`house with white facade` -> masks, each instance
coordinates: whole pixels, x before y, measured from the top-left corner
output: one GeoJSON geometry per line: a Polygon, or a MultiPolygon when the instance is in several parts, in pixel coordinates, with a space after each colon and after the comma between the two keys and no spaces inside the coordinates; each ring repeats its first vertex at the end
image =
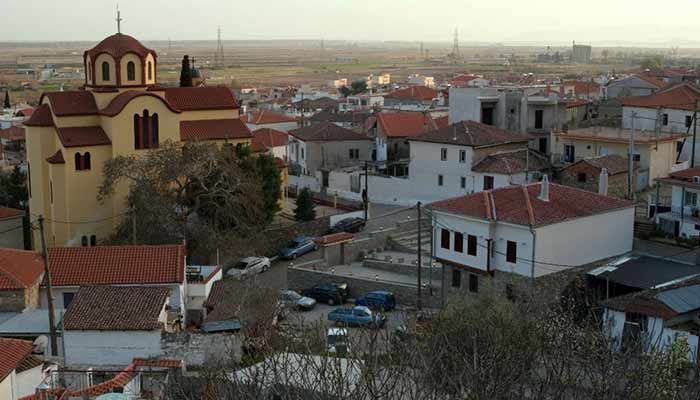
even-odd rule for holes
{"type": "Polygon", "coordinates": [[[552,183],[545,176],[541,182],[490,190],[436,202],[428,205],[432,218],[436,259],[448,268],[452,289],[469,288],[470,292],[478,291],[479,280],[487,276],[498,277],[518,276],[533,279],[628,253],[632,250],[633,240],[634,204],[627,201],[552,183]]]}
{"type": "Polygon", "coordinates": [[[274,129],[279,131],[286,132],[295,129],[299,127],[299,122],[297,118],[282,114],[276,113],[266,110],[258,110],[256,111],[249,111],[246,116],[242,116],[248,128],[252,131],[264,128],[274,129]]]}
{"type": "Polygon", "coordinates": [[[188,291],[187,295],[188,313],[188,317],[187,326],[192,322],[197,325],[201,324],[205,313],[204,305],[212,289],[214,283],[222,279],[223,273],[221,266],[198,266],[192,265],[187,267],[187,277],[188,291]]]}
{"type": "Polygon", "coordinates": [[[409,85],[418,86],[423,86],[431,88],[435,88],[435,81],[434,77],[429,76],[425,76],[418,74],[413,74],[408,77],[408,81],[409,85]]]}
{"type": "Polygon", "coordinates": [[[671,173],[669,177],[658,179],[661,184],[665,186],[670,186],[672,195],[671,198],[671,211],[660,213],[655,216],[656,223],[661,230],[676,237],[695,238],[700,237],[700,202],[698,198],[700,197],[700,168],[696,167],[671,173]]]}
{"type": "MultiPolygon", "coordinates": [[[[181,245],[161,245],[159,246],[106,246],[84,247],[57,247],[48,249],[54,309],[59,310],[68,309],[75,296],[81,287],[102,285],[163,287],[170,290],[169,301],[171,313],[185,315],[186,311],[187,283],[185,279],[185,247],[181,245]]],[[[47,309],[47,289],[43,285],[40,292],[41,308],[47,309]]]]}
{"type": "Polygon", "coordinates": [[[33,342],[25,340],[4,338],[0,338],[0,399],[7,400],[17,400],[23,397],[33,395],[46,376],[50,368],[44,369],[44,360],[32,354],[33,347],[33,342]]]}
{"type": "Polygon", "coordinates": [[[368,94],[363,94],[347,96],[344,101],[339,101],[338,106],[338,110],[341,112],[350,112],[365,111],[374,108],[380,108],[384,106],[384,94],[374,94],[370,93],[368,94]]]}
{"type": "Polygon", "coordinates": [[[253,136],[252,145],[253,151],[269,153],[275,157],[287,161],[288,159],[288,151],[289,135],[285,132],[284,132],[269,128],[262,128],[252,132],[254,137],[253,136]]]}
{"type": "Polygon", "coordinates": [[[700,326],[697,319],[700,312],[700,282],[697,278],[674,284],[665,284],[652,289],[612,298],[604,303],[604,328],[617,350],[648,352],[654,349],[665,351],[677,341],[682,339],[686,341],[688,348],[687,358],[691,363],[697,362],[700,326]]]}
{"type": "Polygon", "coordinates": [[[150,358],[162,356],[161,334],[169,327],[166,308],[171,292],[167,287],[109,286],[82,287],[66,312],[63,321],[63,334],[66,365],[109,365],[113,366],[127,365],[135,358],[150,358]]]}
{"type": "Polygon", "coordinates": [[[665,82],[654,77],[647,75],[639,74],[641,75],[634,75],[618,79],[610,80],[603,89],[604,91],[605,99],[633,96],[647,96],[667,86],[665,82]]]}

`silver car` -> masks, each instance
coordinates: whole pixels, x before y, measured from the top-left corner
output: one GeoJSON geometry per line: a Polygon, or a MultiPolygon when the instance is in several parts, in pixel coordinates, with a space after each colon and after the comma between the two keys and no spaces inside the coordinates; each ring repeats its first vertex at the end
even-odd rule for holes
{"type": "Polygon", "coordinates": [[[312,298],[303,296],[297,292],[292,290],[283,290],[280,294],[280,301],[285,304],[289,308],[297,308],[306,311],[310,310],[314,308],[316,304],[316,300],[312,298]]]}
{"type": "Polygon", "coordinates": [[[226,273],[227,276],[239,279],[255,275],[269,270],[271,264],[269,258],[265,257],[247,257],[234,264],[226,273]]]}

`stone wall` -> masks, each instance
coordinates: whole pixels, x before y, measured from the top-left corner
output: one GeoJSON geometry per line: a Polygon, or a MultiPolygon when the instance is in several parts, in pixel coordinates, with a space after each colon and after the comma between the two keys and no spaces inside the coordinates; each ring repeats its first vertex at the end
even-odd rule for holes
{"type": "MultiPolygon", "coordinates": [[[[397,303],[402,306],[415,306],[417,297],[417,289],[415,285],[409,285],[395,282],[379,281],[343,276],[321,271],[316,271],[298,268],[289,268],[288,275],[288,284],[290,289],[300,291],[322,283],[336,283],[343,282],[348,284],[351,296],[354,299],[359,298],[372,291],[384,290],[394,293],[397,303]]],[[[422,292],[422,302],[424,307],[435,308],[440,307],[441,298],[440,295],[440,282],[438,278],[433,284],[432,297],[428,288],[424,288],[422,292]]]]}
{"type": "Polygon", "coordinates": [[[0,312],[22,312],[25,307],[25,295],[23,290],[9,291],[0,291],[0,312]]]}
{"type": "Polygon", "coordinates": [[[176,333],[169,333],[163,332],[161,339],[162,354],[164,358],[168,358],[181,359],[185,361],[186,366],[216,365],[220,363],[230,362],[231,360],[240,361],[242,353],[241,348],[241,341],[238,334],[226,333],[218,333],[214,334],[186,332],[176,333]]]}
{"type": "MultiPolygon", "coordinates": [[[[404,275],[417,276],[417,268],[415,264],[400,263],[400,259],[392,261],[385,261],[369,258],[363,261],[363,266],[369,268],[398,273],[404,275]]],[[[424,266],[421,270],[422,276],[428,276],[430,272],[430,268],[424,266]]],[[[423,263],[424,265],[429,263],[430,261],[429,257],[425,257],[423,263]]]]}

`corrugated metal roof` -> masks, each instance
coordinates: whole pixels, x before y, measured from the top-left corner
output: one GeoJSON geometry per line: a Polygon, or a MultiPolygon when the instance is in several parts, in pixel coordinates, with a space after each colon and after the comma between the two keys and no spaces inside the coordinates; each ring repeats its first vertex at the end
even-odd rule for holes
{"type": "Polygon", "coordinates": [[[656,299],[662,302],[671,309],[679,314],[683,314],[700,308],[700,284],[687,286],[669,290],[656,294],[656,299]]]}
{"type": "Polygon", "coordinates": [[[629,259],[622,263],[613,266],[606,271],[599,269],[592,271],[589,274],[596,272],[595,275],[600,279],[640,289],[649,289],[672,282],[676,282],[689,279],[700,274],[700,266],[679,263],[664,259],[644,256],[636,258],[629,259]]]}

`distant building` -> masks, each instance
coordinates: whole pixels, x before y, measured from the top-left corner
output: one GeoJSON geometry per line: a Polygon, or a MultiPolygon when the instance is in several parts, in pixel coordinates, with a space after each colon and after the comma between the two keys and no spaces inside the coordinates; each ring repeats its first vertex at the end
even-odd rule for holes
{"type": "Polygon", "coordinates": [[[346,78],[339,78],[341,79],[337,79],[328,81],[327,86],[331,87],[332,88],[340,88],[344,86],[348,86],[348,79],[346,78]]]}
{"type": "Polygon", "coordinates": [[[423,76],[419,74],[412,74],[414,75],[410,75],[408,81],[409,85],[420,86],[425,86],[430,88],[434,88],[435,86],[435,82],[434,77],[423,76]]]}
{"type": "Polygon", "coordinates": [[[578,45],[574,43],[572,49],[572,57],[571,59],[572,63],[587,64],[591,64],[592,54],[592,47],[588,45],[578,45]]]}
{"type": "Polygon", "coordinates": [[[615,79],[608,82],[604,89],[604,97],[609,99],[614,98],[634,96],[646,96],[656,92],[668,85],[665,82],[652,76],[641,74],[639,75],[634,75],[619,79],[615,79]]]}

